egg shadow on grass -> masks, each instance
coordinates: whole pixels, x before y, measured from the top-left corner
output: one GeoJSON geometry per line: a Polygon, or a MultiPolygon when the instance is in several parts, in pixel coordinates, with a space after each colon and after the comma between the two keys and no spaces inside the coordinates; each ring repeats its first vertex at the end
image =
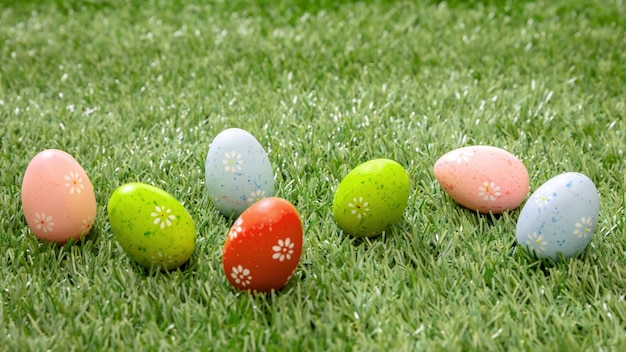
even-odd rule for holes
{"type": "Polygon", "coordinates": [[[238,219],[239,215],[236,215],[234,210],[232,211],[230,215],[226,215],[215,209],[218,215],[217,214],[216,218],[219,218],[219,222],[224,225],[228,227],[229,230],[231,226],[232,226],[237,219],[238,219]]]}
{"type": "MultiPolygon", "coordinates": [[[[94,236],[98,234],[93,228],[88,234],[83,236],[79,239],[71,238],[64,242],[59,242],[52,240],[43,240],[36,237],[37,236],[32,235],[38,243],[37,244],[39,252],[54,250],[59,254],[59,251],[71,251],[73,247],[77,246],[83,248],[89,245],[89,243],[95,240],[94,236]]],[[[95,254],[97,250],[94,242],[92,245],[92,252],[95,254]]]]}
{"type": "Polygon", "coordinates": [[[535,252],[529,250],[523,246],[516,244],[518,248],[518,258],[521,259],[521,263],[529,269],[535,269],[538,271],[542,272],[545,277],[551,277],[551,269],[559,269],[568,270],[567,267],[574,261],[584,260],[587,251],[584,251],[580,254],[576,256],[568,258],[559,252],[559,256],[557,260],[553,260],[551,257],[545,258],[538,258],[535,252]]]}
{"type": "MultiPolygon", "coordinates": [[[[187,274],[189,272],[193,270],[193,264],[191,264],[191,260],[189,260],[177,267],[169,270],[162,268],[158,266],[154,265],[150,267],[146,267],[138,263],[129,257],[128,260],[129,265],[135,272],[140,273],[144,275],[144,277],[156,277],[162,275],[168,276],[173,274],[179,271],[183,274],[187,274]]],[[[126,253],[123,254],[126,255],[126,253]]]]}
{"type": "Polygon", "coordinates": [[[503,216],[504,212],[500,213],[482,213],[476,210],[468,209],[470,208],[461,207],[461,212],[462,210],[464,216],[474,216],[478,219],[485,219],[488,223],[488,225],[492,226],[494,225],[503,218],[503,216]]]}
{"type": "Polygon", "coordinates": [[[350,241],[353,246],[358,247],[364,246],[368,249],[374,246],[379,246],[378,241],[382,241],[383,243],[387,243],[392,236],[401,235],[397,233],[400,229],[401,226],[403,228],[410,223],[405,219],[403,218],[395,223],[388,225],[381,233],[373,235],[367,236],[360,236],[351,234],[340,229],[338,231],[338,236],[346,236],[350,241]]]}
{"type": "Polygon", "coordinates": [[[364,248],[365,250],[369,250],[380,245],[379,242],[386,243],[388,239],[387,238],[390,234],[390,227],[389,227],[379,234],[370,236],[358,236],[347,233],[343,231],[339,233],[342,236],[346,236],[352,245],[357,248],[364,248]]]}
{"type": "Polygon", "coordinates": [[[73,246],[75,245],[80,246],[84,246],[91,242],[96,244],[100,237],[100,232],[98,227],[94,223],[91,228],[89,232],[78,239],[73,238],[69,238],[65,243],[59,243],[59,247],[73,246]]]}
{"type": "MultiPolygon", "coordinates": [[[[291,279],[285,286],[277,290],[273,289],[269,291],[265,291],[261,292],[254,290],[243,290],[236,288],[231,285],[230,290],[238,299],[244,296],[249,296],[249,298],[255,300],[256,303],[264,303],[264,307],[265,306],[269,307],[274,301],[278,296],[286,294],[289,295],[295,288],[294,284],[291,279]]],[[[272,312],[268,310],[262,312],[269,314],[272,312]]],[[[225,285],[229,285],[226,282],[225,285]]]]}
{"type": "Polygon", "coordinates": [[[372,243],[371,242],[372,240],[377,238],[382,237],[383,233],[375,236],[369,237],[363,236],[363,237],[352,235],[344,232],[343,231],[341,235],[350,237],[350,241],[352,245],[356,247],[360,247],[364,246],[371,247],[372,243]]]}

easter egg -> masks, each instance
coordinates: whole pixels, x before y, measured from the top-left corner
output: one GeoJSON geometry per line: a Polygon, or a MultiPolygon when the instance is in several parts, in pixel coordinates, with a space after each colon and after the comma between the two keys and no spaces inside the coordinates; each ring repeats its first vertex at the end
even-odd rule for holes
{"type": "Polygon", "coordinates": [[[516,238],[519,245],[535,253],[538,258],[551,258],[558,262],[560,252],[566,258],[578,256],[586,247],[590,241],[597,224],[599,213],[599,199],[598,192],[592,180],[580,173],[569,172],[554,177],[545,182],[531,195],[522,209],[518,218],[516,229],[516,238]]]}
{"type": "Polygon", "coordinates": [[[24,215],[27,223],[34,235],[43,240],[55,241],[61,244],[65,243],[71,238],[78,240],[89,233],[94,222],[96,214],[96,201],[93,187],[85,171],[75,159],[64,151],[49,149],[38,153],[30,162],[23,177],[21,197],[24,215]]]}
{"type": "Polygon", "coordinates": [[[520,206],[529,191],[529,176],[524,164],[512,154],[505,150],[490,146],[469,146],[450,151],[438,159],[434,166],[434,174],[442,189],[453,199],[466,208],[483,213],[491,213],[495,214],[514,209],[520,206]]]}
{"type": "Polygon", "coordinates": [[[196,228],[193,220],[190,215],[180,202],[162,189],[143,183],[128,183],[117,188],[110,197],[108,204],[108,215],[113,235],[126,253],[139,264],[147,268],[156,267],[168,270],[174,269],[188,261],[194,251],[196,238],[196,228]]]}
{"type": "Polygon", "coordinates": [[[263,148],[255,138],[245,130],[235,128],[231,128],[223,131],[216,136],[210,145],[205,164],[206,182],[207,191],[213,205],[225,216],[238,216],[252,204],[263,198],[272,196],[274,192],[274,179],[270,162],[263,148]]]}
{"type": "Polygon", "coordinates": [[[223,250],[222,262],[224,272],[229,282],[238,289],[261,293],[279,290],[285,286],[293,274],[299,262],[302,251],[303,231],[301,220],[296,208],[289,202],[281,198],[269,197],[256,202],[242,213],[235,221],[227,235],[223,250]]]}
{"type": "Polygon", "coordinates": [[[390,225],[400,220],[407,205],[410,191],[410,183],[408,173],[399,163],[388,159],[374,159],[361,164],[356,167],[346,175],[340,183],[335,193],[333,201],[333,215],[340,228],[347,233],[358,237],[379,235],[390,225]]]}

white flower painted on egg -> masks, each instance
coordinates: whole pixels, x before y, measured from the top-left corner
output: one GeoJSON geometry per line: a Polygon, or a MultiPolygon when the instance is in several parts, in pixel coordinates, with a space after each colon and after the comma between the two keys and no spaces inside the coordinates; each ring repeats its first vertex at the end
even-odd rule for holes
{"type": "Polygon", "coordinates": [[[229,233],[229,236],[231,240],[234,240],[243,230],[241,226],[242,225],[244,220],[242,218],[238,218],[236,222],[233,225],[229,233]]]}
{"type": "Polygon", "coordinates": [[[591,234],[593,230],[593,226],[591,217],[582,217],[580,221],[575,224],[576,229],[575,229],[573,233],[579,238],[586,238],[591,234]]]}
{"type": "Polygon", "coordinates": [[[162,230],[165,226],[172,227],[172,221],[177,218],[171,214],[171,209],[167,209],[163,206],[156,206],[155,209],[156,212],[151,212],[151,216],[155,218],[153,222],[155,225],[159,225],[162,230]]]}
{"type": "Polygon", "coordinates": [[[86,234],[90,231],[94,221],[94,217],[92,216],[88,216],[88,217],[82,220],[82,225],[80,229],[80,235],[82,236],[86,234]]]}
{"type": "Polygon", "coordinates": [[[225,167],[225,171],[230,172],[237,173],[235,172],[242,170],[241,165],[244,163],[242,159],[242,155],[233,149],[230,153],[225,153],[225,158],[227,159],[222,160],[222,163],[225,167]]]}
{"type": "Polygon", "coordinates": [[[53,232],[55,224],[52,217],[48,215],[47,217],[45,213],[36,213],[35,216],[35,221],[36,225],[35,226],[37,230],[43,230],[44,234],[46,234],[50,232],[53,232]]]}
{"type": "Polygon", "coordinates": [[[167,266],[174,264],[175,262],[174,258],[170,255],[164,255],[163,253],[159,252],[155,255],[151,256],[151,260],[152,264],[156,264],[161,265],[165,264],[167,266]]]}
{"type": "Polygon", "coordinates": [[[450,155],[450,157],[452,161],[458,163],[456,164],[461,164],[465,162],[467,162],[473,157],[475,153],[472,151],[465,150],[461,150],[450,155]]]}
{"type": "Polygon", "coordinates": [[[272,247],[273,252],[272,259],[278,260],[282,263],[285,259],[290,260],[292,255],[294,251],[293,249],[296,243],[291,242],[289,237],[284,240],[280,239],[278,240],[278,244],[272,247]]]}
{"type": "Polygon", "coordinates": [[[251,197],[247,198],[247,202],[250,203],[254,203],[260,200],[265,197],[265,191],[263,190],[257,190],[252,192],[251,193],[251,197]]]}
{"type": "Polygon", "coordinates": [[[250,284],[252,279],[251,273],[249,269],[245,268],[244,269],[242,265],[239,265],[235,267],[232,267],[231,277],[234,279],[237,284],[240,284],[245,287],[246,286],[250,284]]]}
{"type": "Polygon", "coordinates": [[[545,252],[546,248],[547,242],[543,240],[543,236],[539,235],[535,232],[534,232],[530,235],[529,235],[525,243],[530,248],[535,250],[536,252],[541,253],[545,252]]]}
{"type": "Polygon", "coordinates": [[[496,183],[492,182],[489,182],[485,181],[482,186],[478,187],[479,192],[478,196],[482,198],[486,201],[488,200],[493,202],[494,201],[501,196],[500,187],[494,184],[496,183]]]}
{"type": "Polygon", "coordinates": [[[547,208],[548,205],[550,201],[552,201],[553,198],[552,197],[553,193],[552,192],[548,192],[546,193],[541,195],[536,198],[536,200],[535,200],[537,205],[542,208],[547,208]]]}
{"type": "Polygon", "coordinates": [[[83,182],[83,178],[78,175],[80,174],[72,172],[69,172],[69,174],[64,176],[64,179],[68,182],[64,185],[70,189],[70,194],[80,194],[82,190],[84,187],[83,182]]]}
{"type": "Polygon", "coordinates": [[[356,215],[359,220],[363,217],[367,215],[365,214],[371,209],[367,208],[370,204],[366,201],[364,202],[362,197],[359,197],[357,201],[357,198],[353,198],[352,202],[348,204],[348,207],[351,208],[351,214],[356,215]]]}

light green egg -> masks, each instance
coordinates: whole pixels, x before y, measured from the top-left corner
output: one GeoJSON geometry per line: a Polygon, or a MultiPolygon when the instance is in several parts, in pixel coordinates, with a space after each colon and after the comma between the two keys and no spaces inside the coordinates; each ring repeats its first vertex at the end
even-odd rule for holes
{"type": "Polygon", "coordinates": [[[347,233],[358,237],[379,235],[390,225],[400,220],[407,205],[410,191],[410,183],[408,173],[399,163],[388,159],[374,159],[359,165],[346,175],[339,185],[334,196],[333,205],[333,214],[340,228],[347,233]]]}
{"type": "Polygon", "coordinates": [[[144,267],[157,267],[169,270],[175,269],[189,260],[194,250],[196,241],[196,226],[190,215],[180,202],[162,189],[143,183],[128,183],[116,189],[113,193],[108,203],[108,215],[112,231],[116,239],[127,254],[134,260],[144,267]]]}

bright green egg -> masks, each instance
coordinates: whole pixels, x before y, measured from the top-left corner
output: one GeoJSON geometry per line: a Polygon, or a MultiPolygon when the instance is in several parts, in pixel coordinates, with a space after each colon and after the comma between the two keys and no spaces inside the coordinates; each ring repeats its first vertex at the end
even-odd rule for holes
{"type": "Polygon", "coordinates": [[[388,159],[374,159],[359,165],[346,175],[339,185],[335,193],[333,203],[333,214],[340,228],[347,233],[360,237],[365,236],[369,237],[379,235],[391,224],[398,222],[401,218],[407,205],[410,191],[410,183],[408,173],[399,163],[388,159]]]}
{"type": "Polygon", "coordinates": [[[144,267],[157,267],[169,270],[175,269],[189,260],[195,248],[196,236],[196,226],[190,215],[180,202],[162,189],[143,183],[128,183],[116,189],[113,193],[108,203],[108,215],[112,231],[116,239],[127,254],[134,260],[144,267]]]}

